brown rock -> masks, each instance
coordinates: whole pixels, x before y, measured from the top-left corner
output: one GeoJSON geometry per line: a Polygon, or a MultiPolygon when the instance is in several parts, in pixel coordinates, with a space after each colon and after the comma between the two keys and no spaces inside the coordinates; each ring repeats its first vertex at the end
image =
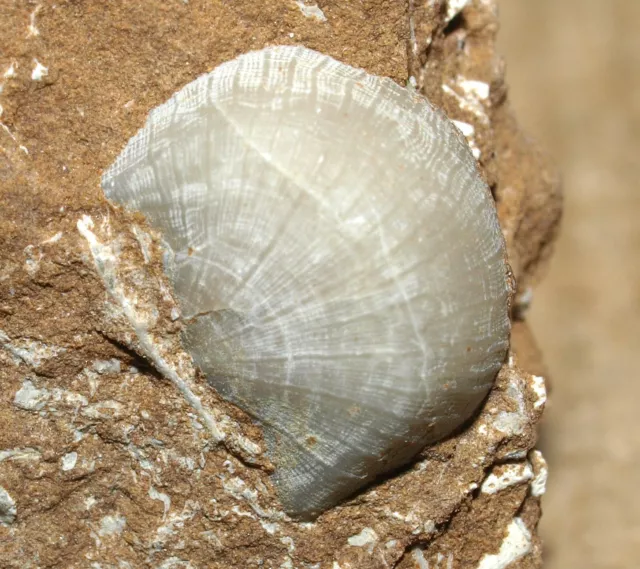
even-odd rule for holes
{"type": "Polygon", "coordinates": [[[511,356],[479,416],[456,436],[424,451],[414,464],[305,525],[290,519],[279,509],[259,428],[210,389],[181,346],[174,301],[162,272],[157,239],[140,216],[125,214],[104,202],[99,175],[143,122],[147,112],[187,82],[242,52],[272,44],[300,43],[401,83],[412,82],[452,117],[467,136],[496,197],[514,273],[526,291],[555,234],[560,208],[557,182],[518,130],[507,106],[501,61],[493,51],[498,22],[492,0],[384,2],[300,2],[281,0],[222,2],[103,2],[89,1],[17,5],[1,7],[0,56],[0,345],[0,567],[14,567],[311,568],[426,567],[459,568],[540,567],[540,546],[536,531],[547,466],[533,447],[544,402],[544,381],[520,368],[516,356],[538,374],[539,359],[525,344],[511,356]]]}

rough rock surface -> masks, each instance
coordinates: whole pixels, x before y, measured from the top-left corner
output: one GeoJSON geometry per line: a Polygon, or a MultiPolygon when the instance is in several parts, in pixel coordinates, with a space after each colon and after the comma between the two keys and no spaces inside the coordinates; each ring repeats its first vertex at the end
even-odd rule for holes
{"type": "Polygon", "coordinates": [[[501,60],[494,51],[497,17],[493,0],[323,1],[316,3],[290,0],[105,2],[83,1],[3,3],[0,15],[0,323],[0,567],[319,568],[527,568],[541,565],[541,547],[536,531],[547,468],[536,446],[536,427],[546,398],[540,360],[523,318],[528,295],[555,234],[560,210],[557,182],[538,153],[520,132],[508,108],[501,60]],[[458,435],[425,450],[413,464],[307,524],[294,521],[281,512],[269,476],[270,469],[259,428],[210,389],[181,347],[176,305],[162,272],[158,241],[141,216],[126,214],[104,202],[99,177],[153,108],[193,78],[248,49],[298,42],[401,83],[412,83],[449,114],[469,140],[495,195],[519,289],[511,354],[479,416],[458,435]]]}

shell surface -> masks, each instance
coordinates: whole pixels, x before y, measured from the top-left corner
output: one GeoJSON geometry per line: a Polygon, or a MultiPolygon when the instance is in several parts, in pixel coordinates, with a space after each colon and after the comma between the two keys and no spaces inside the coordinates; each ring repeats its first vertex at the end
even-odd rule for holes
{"type": "Polygon", "coordinates": [[[248,53],[195,80],[151,113],[144,128],[137,133],[102,178],[106,197],[144,213],[168,243],[173,261],[168,270],[184,313],[186,346],[212,386],[261,422],[276,471],[273,476],[283,505],[292,514],[312,517],[382,474],[406,463],[427,444],[447,436],[471,416],[488,392],[505,357],[509,335],[508,301],[509,289],[504,244],[491,194],[480,176],[468,146],[447,118],[424,98],[385,80],[305,48],[280,46],[248,53]]]}

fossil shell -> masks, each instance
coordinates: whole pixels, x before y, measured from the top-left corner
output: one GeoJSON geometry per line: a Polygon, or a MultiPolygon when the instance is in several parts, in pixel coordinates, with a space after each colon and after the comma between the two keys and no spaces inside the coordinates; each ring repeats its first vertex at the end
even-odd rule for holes
{"type": "Polygon", "coordinates": [[[488,392],[506,354],[509,333],[508,304],[509,289],[504,244],[492,198],[467,145],[450,121],[424,98],[391,82],[302,47],[274,47],[240,56],[192,82],[151,113],[144,128],[136,134],[102,179],[106,196],[144,214],[163,234],[174,256],[170,274],[186,321],[185,345],[213,387],[261,422],[276,469],[274,478],[282,504],[291,513],[309,517],[333,505],[379,475],[406,463],[427,444],[447,436],[472,415],[488,392]]]}

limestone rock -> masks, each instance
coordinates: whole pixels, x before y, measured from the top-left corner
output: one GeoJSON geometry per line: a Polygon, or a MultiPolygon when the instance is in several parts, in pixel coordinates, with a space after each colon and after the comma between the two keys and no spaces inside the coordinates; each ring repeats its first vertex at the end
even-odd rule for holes
{"type": "Polygon", "coordinates": [[[99,176],[143,122],[148,111],[192,79],[240,53],[270,44],[300,43],[404,84],[413,84],[448,113],[468,139],[495,196],[512,266],[522,294],[534,283],[555,231],[560,209],[557,183],[537,151],[528,145],[509,112],[502,63],[494,49],[498,18],[492,0],[414,1],[407,3],[266,0],[262,2],[105,2],[92,1],[3,7],[0,41],[0,241],[0,557],[3,567],[313,568],[438,567],[539,567],[541,550],[536,530],[547,467],[534,446],[545,394],[539,359],[528,335],[522,333],[479,415],[453,438],[425,450],[410,467],[379,482],[310,523],[296,523],[282,512],[271,484],[261,431],[249,418],[210,389],[181,346],[177,307],[163,273],[159,242],[142,217],[114,210],[103,200],[99,176]]]}

